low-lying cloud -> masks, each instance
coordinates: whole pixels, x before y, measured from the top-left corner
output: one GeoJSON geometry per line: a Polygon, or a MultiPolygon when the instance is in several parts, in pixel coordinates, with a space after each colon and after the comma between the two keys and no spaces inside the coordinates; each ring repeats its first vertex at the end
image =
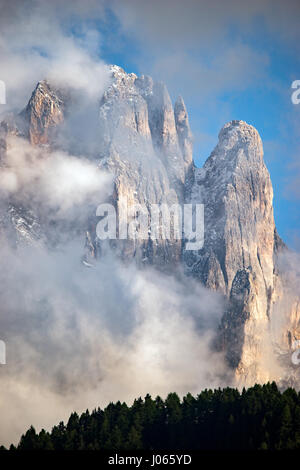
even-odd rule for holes
{"type": "Polygon", "coordinates": [[[53,151],[49,149],[32,146],[29,142],[22,138],[10,135],[7,139],[7,149],[5,163],[0,169],[0,192],[3,198],[14,197],[24,205],[31,206],[41,205],[45,211],[50,209],[56,211],[56,217],[65,217],[70,210],[88,203],[95,205],[112,192],[112,176],[98,169],[96,163],[83,157],[73,156],[61,151],[53,151]]]}
{"type": "Polygon", "coordinates": [[[191,281],[180,283],[174,278],[155,272],[150,269],[140,272],[133,266],[125,267],[110,254],[103,258],[91,269],[84,268],[79,261],[83,240],[74,240],[58,250],[51,251],[44,248],[20,247],[17,252],[2,246],[0,260],[2,314],[0,318],[0,330],[7,346],[7,365],[1,367],[2,385],[0,408],[1,415],[0,442],[4,444],[17,441],[23,431],[30,425],[49,427],[61,419],[65,419],[73,409],[78,411],[104,405],[113,400],[131,401],[136,397],[147,393],[164,395],[174,390],[181,394],[188,392],[196,393],[203,387],[218,386],[225,382],[226,367],[222,355],[212,351],[211,342],[223,310],[222,298],[191,281]]]}

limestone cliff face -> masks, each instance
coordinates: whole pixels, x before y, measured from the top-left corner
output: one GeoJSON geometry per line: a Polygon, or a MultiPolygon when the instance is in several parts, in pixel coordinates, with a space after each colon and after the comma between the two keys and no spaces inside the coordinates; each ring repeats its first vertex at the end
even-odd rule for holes
{"type": "Polygon", "coordinates": [[[300,284],[299,255],[288,250],[286,246],[281,244],[276,243],[275,252],[275,272],[274,301],[272,314],[270,320],[269,335],[272,339],[273,350],[281,367],[280,374],[282,385],[300,388],[299,373],[300,331],[300,284]]]}
{"type": "Polygon", "coordinates": [[[182,97],[180,95],[175,103],[174,109],[175,117],[176,128],[178,136],[179,143],[184,159],[186,166],[189,167],[192,165],[193,159],[193,155],[192,134],[190,129],[188,116],[185,104],[182,97]]]}
{"type": "Polygon", "coordinates": [[[162,165],[167,172],[172,185],[182,190],[187,170],[192,161],[192,138],[185,106],[182,98],[176,103],[174,111],[166,86],[162,83],[153,82],[152,78],[147,76],[138,77],[134,74],[127,74],[121,67],[111,66],[112,84],[105,93],[100,104],[100,124],[104,142],[103,155],[107,156],[108,148],[112,147],[128,159],[128,154],[132,154],[132,159],[141,158],[141,155],[146,155],[149,162],[153,159],[153,155],[161,160],[162,165]]]}
{"type": "MultiPolygon", "coordinates": [[[[112,83],[104,94],[100,104],[100,132],[103,137],[100,152],[101,157],[100,166],[115,174],[115,189],[113,200],[119,213],[122,209],[126,200],[128,206],[144,204],[148,207],[152,204],[174,204],[183,202],[183,192],[186,173],[191,162],[191,152],[188,156],[191,135],[187,115],[181,112],[185,109],[183,101],[181,101],[182,110],[176,114],[165,85],[155,82],[149,77],[143,76],[139,78],[134,74],[127,74],[119,67],[111,66],[112,83]]],[[[162,269],[171,269],[181,261],[181,240],[154,240],[123,240],[115,243],[115,248],[121,251],[121,256],[130,259],[134,256],[138,263],[158,265],[162,269]]]]}
{"type": "MultiPolygon", "coordinates": [[[[183,195],[185,176],[191,163],[191,133],[183,99],[175,114],[167,89],[164,84],[154,82],[150,77],[128,74],[118,66],[110,66],[111,81],[98,106],[98,124],[97,147],[92,154],[87,150],[87,155],[97,161],[100,167],[110,171],[114,176],[114,190],[111,199],[119,213],[125,202],[130,206],[141,204],[168,204],[183,203],[183,195]]],[[[38,83],[25,109],[13,119],[15,133],[28,139],[32,145],[60,147],[68,141],[70,136],[64,136],[64,132],[68,130],[68,121],[77,104],[72,103],[70,91],[57,89],[44,80],[38,83]]],[[[161,240],[153,241],[149,238],[144,240],[125,240],[112,243],[124,260],[135,259],[138,264],[154,264],[165,270],[173,269],[181,260],[181,240],[161,240]]],[[[88,256],[96,257],[101,252],[101,245],[97,243],[95,230],[97,219],[91,215],[87,233],[88,256]]],[[[1,152],[5,152],[7,132],[2,132],[4,138],[0,140],[1,152]]],[[[3,126],[9,127],[6,121],[3,126]]]]}
{"type": "MultiPolygon", "coordinates": [[[[219,142],[202,169],[195,169],[193,182],[189,187],[187,192],[192,202],[203,203],[205,208],[205,242],[202,250],[185,254],[186,271],[204,283],[207,287],[221,291],[228,297],[228,306],[222,321],[218,346],[226,351],[226,355],[230,366],[236,370],[236,375],[239,382],[247,385],[257,382],[263,382],[274,379],[274,367],[268,364],[276,362],[274,347],[277,340],[271,331],[271,327],[279,299],[283,295],[279,292],[282,282],[276,264],[279,248],[282,244],[276,232],[273,214],[273,191],[270,177],[263,160],[263,149],[260,137],[256,129],[242,121],[232,121],[224,126],[219,135],[219,142]]],[[[278,367],[276,373],[281,374],[278,367]]]]}
{"type": "MultiPolygon", "coordinates": [[[[173,271],[178,266],[183,266],[187,276],[192,276],[209,288],[222,292],[228,301],[218,334],[217,347],[225,352],[229,365],[235,372],[238,383],[247,385],[268,380],[289,380],[293,374],[289,359],[293,341],[300,338],[300,314],[299,299],[291,287],[291,280],[279,262],[287,251],[276,231],[273,213],[273,189],[268,171],[264,163],[262,142],[256,129],[242,121],[231,121],[220,130],[218,144],[202,168],[195,168],[192,153],[192,137],[186,108],[182,98],[178,98],[173,108],[168,92],[164,84],[154,82],[151,77],[128,74],[120,67],[110,66],[111,81],[99,103],[98,109],[96,146],[86,154],[114,176],[114,190],[110,198],[119,213],[127,205],[146,204],[203,203],[205,212],[205,237],[203,249],[196,251],[186,251],[180,240],[151,240],[149,236],[142,240],[118,240],[110,243],[124,261],[135,259],[138,265],[151,264],[162,270],[173,271]]],[[[68,115],[70,97],[66,91],[57,90],[45,81],[38,83],[25,110],[11,122],[2,123],[0,131],[0,156],[5,157],[6,135],[12,133],[28,138],[33,145],[58,145],[65,140],[56,138],[58,132],[63,132],[68,115]]],[[[19,237],[38,239],[40,231],[39,221],[25,208],[16,208],[10,201],[0,220],[0,228],[12,224],[19,237]]],[[[97,218],[92,216],[83,231],[87,231],[85,262],[100,256],[103,246],[97,240],[95,230],[97,218]]]]}
{"type": "Polygon", "coordinates": [[[42,144],[47,144],[54,139],[56,127],[63,122],[66,102],[67,101],[66,94],[62,91],[49,85],[49,83],[45,80],[38,83],[25,109],[21,114],[24,119],[24,132],[25,134],[33,145],[42,144]]]}
{"type": "Polygon", "coordinates": [[[194,202],[202,202],[205,206],[205,244],[203,249],[187,258],[187,267],[206,284],[213,287],[222,289],[225,294],[229,295],[234,277],[239,269],[245,269],[251,266],[261,275],[262,285],[268,289],[272,286],[273,268],[274,234],[275,227],[272,207],[273,192],[269,174],[263,161],[263,153],[261,140],[257,131],[251,126],[241,121],[232,121],[224,126],[219,135],[219,143],[206,162],[203,168],[194,170],[194,183],[189,188],[190,200],[194,202]]]}

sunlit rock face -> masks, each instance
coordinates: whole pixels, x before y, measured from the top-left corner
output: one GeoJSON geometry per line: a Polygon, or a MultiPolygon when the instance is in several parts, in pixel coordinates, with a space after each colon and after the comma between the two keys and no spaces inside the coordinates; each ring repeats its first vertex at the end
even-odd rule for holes
{"type": "MultiPolygon", "coordinates": [[[[191,164],[191,154],[188,158],[187,141],[191,142],[191,133],[186,112],[182,116],[182,111],[175,113],[167,90],[164,84],[155,82],[148,76],[138,77],[134,74],[127,74],[120,67],[112,66],[111,71],[112,82],[102,98],[99,111],[99,120],[102,139],[100,166],[114,173],[115,177],[115,190],[113,200],[120,213],[126,200],[129,207],[136,204],[145,204],[148,208],[152,204],[169,204],[183,204],[185,178],[191,164]]],[[[139,264],[154,264],[163,269],[170,270],[181,261],[181,240],[152,240],[126,240],[115,243],[116,249],[120,251],[123,258],[130,259],[134,257],[139,264]]],[[[183,100],[180,104],[185,111],[183,100]]]]}
{"type": "Polygon", "coordinates": [[[194,182],[190,190],[192,202],[202,202],[205,206],[205,241],[203,249],[196,253],[186,254],[186,271],[196,277],[208,287],[222,291],[229,299],[228,308],[222,321],[220,342],[225,349],[229,363],[247,381],[268,379],[268,374],[261,366],[262,348],[271,311],[274,287],[274,239],[275,227],[273,213],[273,192],[269,174],[264,164],[262,142],[256,129],[242,121],[232,121],[224,126],[219,134],[219,142],[202,169],[195,169],[194,182]]]}
{"type": "Polygon", "coordinates": [[[286,303],[287,287],[286,276],[278,265],[278,255],[285,252],[285,248],[276,231],[273,213],[273,191],[270,177],[263,160],[263,149],[260,137],[255,128],[242,121],[232,121],[224,126],[220,132],[218,144],[202,168],[194,170],[194,177],[187,192],[192,202],[202,202],[205,206],[205,242],[202,250],[184,254],[186,272],[198,279],[209,288],[222,291],[228,299],[227,309],[221,323],[217,347],[225,351],[229,365],[235,369],[238,383],[245,385],[276,379],[282,381],[288,367],[277,361],[283,349],[288,356],[288,351],[285,346],[288,324],[291,324],[292,337],[296,337],[299,330],[299,316],[296,298],[291,299],[285,315],[287,321],[282,321],[280,328],[273,328],[280,321],[276,318],[282,315],[282,309],[278,306],[286,303]]]}
{"type": "Polygon", "coordinates": [[[57,125],[63,122],[66,102],[66,97],[65,93],[58,89],[54,88],[45,80],[38,83],[25,109],[21,115],[24,119],[25,123],[25,132],[28,138],[33,145],[43,144],[47,144],[55,139],[55,132],[57,125]]]}
{"type": "MultiPolygon", "coordinates": [[[[114,188],[107,202],[113,203],[119,214],[124,210],[124,205],[179,204],[187,203],[204,204],[205,235],[203,249],[195,251],[186,251],[181,240],[151,240],[150,236],[143,240],[119,240],[111,242],[111,246],[125,262],[135,261],[138,265],[153,265],[161,270],[173,272],[178,268],[210,289],[221,292],[228,301],[214,345],[225,352],[228,364],[235,372],[237,383],[243,386],[274,379],[285,383],[294,383],[294,372],[289,360],[293,341],[300,339],[299,300],[291,287],[292,283],[281,261],[288,251],[276,232],[273,213],[273,192],[270,176],[263,160],[263,146],[257,130],[243,121],[231,121],[220,130],[218,144],[202,168],[196,168],[193,159],[192,138],[187,111],[183,100],[180,96],[173,106],[166,86],[147,77],[126,72],[118,66],[109,66],[110,82],[102,97],[92,106],[97,109],[92,121],[94,137],[68,139],[64,133],[72,116],[72,93],[57,89],[46,81],[39,82],[24,111],[1,124],[0,143],[1,162],[5,157],[7,136],[13,134],[28,139],[32,145],[77,150],[79,155],[86,156],[96,162],[100,168],[114,175],[114,188]]],[[[15,207],[10,200],[0,218],[0,226],[2,233],[8,230],[17,233],[17,240],[35,241],[45,232],[39,219],[32,209],[28,213],[26,207],[15,207]]],[[[86,234],[86,252],[84,259],[89,265],[98,257],[101,263],[102,244],[97,241],[95,207],[88,209],[86,225],[79,228],[86,234]]]]}

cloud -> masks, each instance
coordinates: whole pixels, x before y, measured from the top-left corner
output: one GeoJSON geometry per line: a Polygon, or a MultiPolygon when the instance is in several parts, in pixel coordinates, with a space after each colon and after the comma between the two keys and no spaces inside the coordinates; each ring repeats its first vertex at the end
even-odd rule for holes
{"type": "Polygon", "coordinates": [[[113,400],[132,401],[136,396],[148,393],[165,395],[174,390],[181,394],[188,392],[196,393],[203,387],[217,386],[229,381],[222,355],[211,351],[211,341],[223,309],[222,298],[191,282],[183,284],[171,277],[148,270],[140,272],[133,266],[125,268],[110,254],[101,260],[94,269],[85,269],[77,260],[82,247],[80,240],[71,242],[58,252],[40,249],[38,254],[30,247],[24,247],[15,252],[6,247],[2,247],[0,256],[2,293],[1,298],[4,313],[0,319],[0,331],[4,334],[7,347],[7,365],[2,367],[2,388],[0,406],[1,417],[0,442],[6,444],[19,439],[21,433],[31,424],[48,427],[63,419],[74,409],[79,411],[91,407],[104,406],[113,400]],[[4,269],[9,265],[9,273],[4,269]]]}
{"type": "MultiPolygon", "coordinates": [[[[68,417],[71,411],[104,406],[113,400],[131,400],[147,393],[166,395],[170,391],[197,393],[202,387],[215,386],[230,382],[231,377],[224,363],[222,354],[213,352],[211,344],[223,311],[223,298],[203,288],[191,280],[182,280],[149,270],[140,271],[134,266],[125,266],[109,252],[98,261],[93,268],[87,269],[80,262],[84,249],[84,235],[87,225],[79,222],[77,232],[70,229],[69,236],[55,240],[55,248],[41,238],[37,244],[19,243],[14,248],[2,238],[0,250],[0,277],[2,313],[0,317],[1,338],[7,345],[7,364],[1,368],[2,390],[0,400],[0,443],[6,445],[17,441],[29,425],[49,427],[68,417]]],[[[1,204],[12,203],[17,209],[30,208],[47,231],[52,221],[55,229],[67,220],[67,232],[73,221],[85,221],[112,190],[112,178],[97,168],[99,147],[98,102],[108,82],[106,65],[99,58],[102,38],[94,22],[104,16],[103,3],[94,1],[53,2],[29,1],[0,2],[0,41],[1,79],[7,83],[9,109],[22,109],[37,81],[46,77],[52,85],[72,88],[72,101],[53,147],[34,147],[20,137],[8,136],[6,158],[0,169],[1,204]]],[[[130,148],[131,159],[137,154],[130,148]]]]}
{"type": "MultiPolygon", "coordinates": [[[[273,313],[270,324],[270,330],[272,334],[274,343],[282,348],[283,352],[289,352],[291,347],[288,340],[288,331],[291,335],[291,342],[295,339],[299,339],[300,332],[299,327],[300,310],[299,305],[300,279],[300,271],[299,266],[300,258],[300,254],[294,251],[285,251],[279,255],[277,262],[279,271],[281,275],[281,291],[275,304],[273,313]]],[[[299,385],[299,372],[294,370],[291,374],[297,377],[297,382],[299,385]]],[[[288,369],[285,363],[285,376],[288,369]]]]}
{"type": "Polygon", "coordinates": [[[299,43],[299,31],[297,19],[300,12],[300,5],[297,0],[293,0],[283,3],[279,0],[257,0],[247,3],[236,0],[219,1],[189,0],[185,2],[174,0],[153,1],[149,3],[136,0],[126,0],[122,2],[116,1],[112,2],[112,7],[120,22],[120,28],[139,45],[140,54],[135,57],[140,70],[166,82],[170,90],[176,95],[181,94],[185,97],[192,97],[191,102],[207,106],[210,101],[220,101],[218,96],[225,92],[244,90],[252,86],[261,87],[264,82],[270,87],[275,87],[274,78],[269,66],[269,52],[268,41],[296,51],[299,43]]]}
{"type": "Polygon", "coordinates": [[[212,44],[216,46],[222,41],[226,41],[233,28],[237,28],[239,32],[252,32],[261,20],[267,31],[281,36],[285,40],[293,41],[300,36],[297,19],[300,8],[298,0],[289,0],[283,4],[280,0],[256,0],[246,3],[235,0],[228,0],[221,2],[217,0],[213,0],[208,3],[204,0],[188,0],[184,2],[177,0],[155,0],[150,3],[133,0],[126,0],[121,2],[117,0],[112,3],[116,14],[120,19],[123,29],[137,35],[146,44],[158,47],[180,49],[186,47],[196,48],[212,44]]]}
{"type": "Polygon", "coordinates": [[[87,22],[104,16],[102,3],[94,1],[81,2],[77,1],[57,2],[48,2],[39,0],[13,1],[8,3],[0,0],[0,45],[1,79],[6,83],[7,91],[7,109],[21,108],[32,91],[37,81],[47,78],[54,84],[59,86],[68,84],[72,89],[83,90],[92,97],[100,97],[108,81],[108,72],[104,63],[100,58],[101,36],[97,28],[87,27],[87,22]]]}
{"type": "Polygon", "coordinates": [[[112,191],[112,176],[98,169],[96,163],[88,160],[83,157],[76,157],[61,151],[53,151],[49,149],[32,146],[28,141],[16,136],[9,136],[7,140],[7,149],[5,163],[0,169],[0,192],[3,198],[13,198],[25,206],[33,207],[42,206],[45,211],[50,210],[56,210],[56,217],[65,217],[70,210],[85,204],[92,204],[96,205],[112,191]]]}

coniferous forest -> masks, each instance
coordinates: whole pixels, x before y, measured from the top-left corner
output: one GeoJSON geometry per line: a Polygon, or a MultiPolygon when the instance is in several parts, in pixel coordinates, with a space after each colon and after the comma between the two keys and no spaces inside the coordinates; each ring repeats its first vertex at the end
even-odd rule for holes
{"type": "MultiPolygon", "coordinates": [[[[16,450],[98,450],[109,451],[177,449],[202,450],[300,450],[300,394],[290,387],[282,393],[274,382],[263,385],[257,385],[241,392],[232,388],[202,391],[197,397],[187,394],[181,401],[176,393],[170,393],[164,401],[159,397],[153,399],[149,394],[143,399],[139,398],[130,406],[120,402],[109,404],[103,411],[99,408],[91,412],[87,411],[80,416],[75,412],[71,414],[67,424],[61,423],[54,427],[50,433],[42,430],[38,434],[32,426],[21,438],[16,450]]],[[[11,446],[10,450],[15,450],[15,446],[11,446]]]]}

